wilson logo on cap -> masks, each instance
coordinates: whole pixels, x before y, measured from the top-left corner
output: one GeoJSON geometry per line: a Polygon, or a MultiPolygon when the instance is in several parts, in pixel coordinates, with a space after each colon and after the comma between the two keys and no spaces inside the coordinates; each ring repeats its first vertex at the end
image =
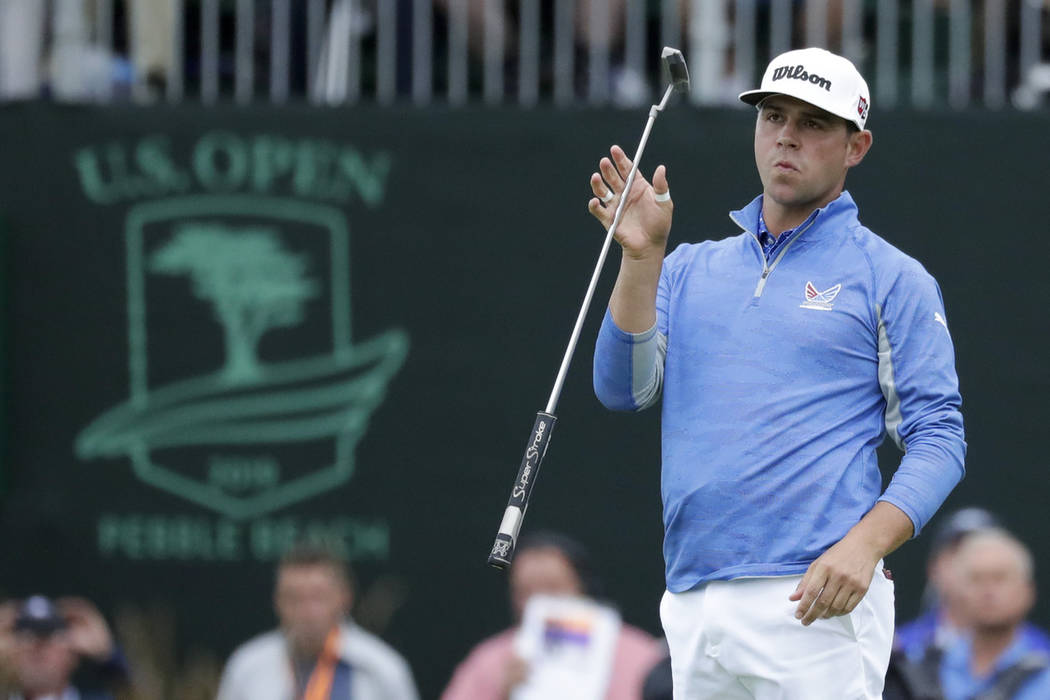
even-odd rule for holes
{"type": "Polygon", "coordinates": [[[804,66],[800,64],[795,66],[788,66],[776,68],[773,73],[771,80],[774,82],[781,79],[791,79],[809,82],[823,88],[830,93],[832,84],[830,80],[816,74],[807,72],[804,66]]]}
{"type": "Polygon", "coordinates": [[[852,123],[859,129],[864,129],[870,106],[869,90],[866,83],[852,62],[846,58],[818,48],[807,48],[785,52],[772,59],[764,72],[760,88],[741,93],[739,97],[743,102],[758,107],[765,98],[777,94],[793,97],[852,123]]]}

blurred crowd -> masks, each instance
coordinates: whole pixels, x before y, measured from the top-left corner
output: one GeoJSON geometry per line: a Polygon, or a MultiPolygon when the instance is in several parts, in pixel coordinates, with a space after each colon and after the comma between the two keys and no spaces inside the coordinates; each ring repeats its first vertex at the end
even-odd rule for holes
{"type": "MultiPolygon", "coordinates": [[[[51,599],[38,594],[0,604],[0,698],[11,700],[112,700],[150,698],[261,700],[294,697],[309,700],[350,697],[360,700],[412,700],[419,697],[409,663],[395,650],[351,615],[358,592],[348,563],[323,544],[305,542],[291,547],[276,567],[273,600],[278,626],[245,642],[232,652],[220,674],[218,667],[167,669],[183,682],[171,686],[159,682],[156,662],[142,647],[147,637],[164,637],[163,624],[137,636],[134,625],[123,625],[125,639],[118,640],[101,612],[90,601],[72,597],[51,599]]],[[[1050,636],[1027,619],[1036,597],[1035,567],[1029,549],[988,511],[969,507],[943,517],[931,540],[922,615],[911,621],[898,622],[884,697],[889,700],[1038,700],[1050,697],[1050,636]]],[[[479,642],[449,674],[442,700],[503,700],[507,698],[558,700],[547,691],[536,694],[537,677],[557,665],[558,655],[573,654],[573,665],[583,668],[581,648],[603,646],[597,625],[580,625],[593,610],[615,622],[607,629],[604,661],[587,668],[606,700],[671,700],[670,666],[664,642],[619,619],[614,602],[604,598],[602,582],[585,547],[565,534],[537,532],[522,538],[507,581],[512,627],[479,642]],[[577,606],[543,621],[537,646],[527,644],[531,614],[555,601],[577,606]]],[[[583,698],[562,675],[565,698],[583,698]]]]}
{"type": "Polygon", "coordinates": [[[174,21],[175,3],[132,0],[120,4],[120,22],[100,13],[101,4],[85,0],[1,0],[0,5],[0,90],[5,99],[25,99],[48,96],[61,100],[107,100],[131,97],[133,89],[144,90],[163,81],[175,64],[174,21]]]}
{"type": "MultiPolygon", "coordinates": [[[[439,96],[450,86],[452,24],[464,27],[470,65],[465,75],[470,95],[480,96],[485,63],[499,62],[501,95],[512,100],[520,74],[519,40],[525,27],[538,20],[539,45],[538,82],[540,95],[551,96],[559,61],[568,62],[576,97],[622,104],[639,104],[650,99],[659,53],[650,49],[641,64],[628,57],[628,24],[638,24],[648,47],[678,42],[693,62],[695,99],[706,104],[734,104],[737,91],[755,80],[749,73],[781,36],[795,48],[810,44],[816,26],[825,46],[862,62],[875,60],[878,2],[835,0],[794,0],[783,4],[760,0],[742,4],[734,0],[574,0],[540,0],[528,5],[520,0],[329,0],[288,2],[276,15],[273,0],[183,0],[179,2],[139,0],[0,0],[0,99],[22,99],[46,96],[66,100],[149,100],[199,94],[207,72],[214,69],[218,92],[229,96],[238,70],[249,72],[249,95],[265,96],[275,64],[274,47],[280,46],[287,84],[280,94],[328,101],[346,96],[350,56],[361,66],[361,94],[377,95],[377,63],[386,61],[395,96],[413,96],[415,51],[424,46],[429,62],[426,84],[439,96]],[[760,60],[743,62],[737,54],[737,21],[754,22],[752,42],[760,60]],[[393,51],[378,52],[380,16],[395,17],[393,51]],[[554,24],[571,26],[569,51],[555,45],[554,24]],[[236,54],[241,40],[251,47],[247,69],[236,54]],[[209,59],[202,50],[213,33],[216,41],[209,59]],[[592,78],[600,63],[604,84],[596,87],[592,78]],[[740,7],[750,8],[748,20],[736,16],[740,7]],[[526,6],[538,8],[537,20],[525,13],[526,6]],[[858,36],[844,36],[844,26],[853,26],[858,36]],[[422,30],[429,33],[422,43],[415,41],[422,30]]],[[[1043,63],[1029,75],[1021,75],[1022,5],[1042,13],[1038,47],[1050,45],[1050,0],[1003,0],[1005,81],[1010,90],[1027,89],[1025,106],[1035,106],[1034,95],[1050,90],[1039,81],[1050,65],[1043,63]]],[[[979,99],[984,76],[986,3],[931,0],[936,26],[934,54],[939,77],[936,89],[943,92],[949,52],[947,17],[965,6],[972,46],[968,54],[973,98],[979,99]]],[[[912,61],[909,32],[916,6],[905,1],[896,15],[899,67],[904,83],[912,61]]]]}
{"type": "Polygon", "coordinates": [[[889,700],[902,699],[917,700],[999,698],[1006,700],[1033,700],[1050,697],[1050,635],[1026,620],[1037,598],[1034,565],[1030,551],[1017,537],[1005,530],[991,513],[973,508],[953,513],[934,537],[928,559],[926,612],[915,620],[898,625],[885,697],[889,700]]]}

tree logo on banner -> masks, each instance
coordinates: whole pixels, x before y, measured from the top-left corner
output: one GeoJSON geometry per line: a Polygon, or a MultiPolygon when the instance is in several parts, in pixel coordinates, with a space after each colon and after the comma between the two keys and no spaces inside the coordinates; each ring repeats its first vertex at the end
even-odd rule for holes
{"type": "Polygon", "coordinates": [[[407,334],[393,329],[359,343],[350,341],[349,233],[343,213],[332,207],[270,197],[201,195],[140,204],[130,209],[126,223],[130,397],[92,422],[77,437],[75,448],[80,459],[129,457],[137,476],[148,484],[235,519],[252,518],[306,499],[344,483],[353,475],[355,446],[366,433],[371,413],[383,402],[388,383],[402,366],[408,351],[407,334]]]}
{"type": "Polygon", "coordinates": [[[304,301],[317,295],[318,287],[316,281],[305,278],[306,259],[283,251],[276,230],[251,228],[239,230],[218,224],[191,223],[180,227],[169,243],[151,255],[151,271],[170,274],[187,274],[192,277],[195,296],[214,303],[215,319],[223,326],[226,354],[223,379],[232,384],[249,382],[260,379],[262,371],[257,355],[257,347],[262,334],[274,327],[298,325],[303,320],[304,301]]]}

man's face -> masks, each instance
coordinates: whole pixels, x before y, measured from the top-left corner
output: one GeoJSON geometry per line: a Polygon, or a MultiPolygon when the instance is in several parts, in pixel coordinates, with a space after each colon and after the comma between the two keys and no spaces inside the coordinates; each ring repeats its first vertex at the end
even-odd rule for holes
{"type": "Polygon", "coordinates": [[[1035,596],[1034,586],[1025,568],[1021,553],[1007,543],[995,541],[982,541],[969,547],[963,546],[957,555],[959,578],[959,595],[966,609],[967,618],[976,631],[1000,631],[1008,629],[1021,622],[1034,604],[1035,596]]]}
{"type": "Polygon", "coordinates": [[[582,595],[583,591],[582,583],[568,559],[555,547],[541,547],[527,550],[517,555],[510,572],[510,592],[513,611],[516,620],[520,621],[528,599],[535,594],[562,595],[582,595]]]}
{"type": "Polygon", "coordinates": [[[348,587],[338,574],[327,564],[283,566],[279,569],[275,594],[275,606],[282,630],[296,654],[306,657],[317,656],[323,648],[326,637],[333,627],[339,624],[349,612],[351,599],[348,587]]]}
{"type": "Polygon", "coordinates": [[[927,579],[936,592],[939,606],[946,612],[949,621],[956,625],[968,626],[969,605],[962,595],[961,573],[957,560],[957,553],[961,544],[961,540],[944,546],[932,559],[927,566],[927,579]]]}
{"type": "Polygon", "coordinates": [[[870,132],[849,133],[844,120],[807,103],[791,97],[775,95],[763,100],[758,117],[754,141],[756,163],[763,186],[764,195],[789,211],[809,212],[833,200],[842,188],[847,170],[861,161],[870,143],[870,132]]]}
{"type": "Polygon", "coordinates": [[[958,582],[958,569],[955,558],[958,547],[958,543],[943,546],[937,554],[930,561],[927,568],[927,578],[940,600],[946,602],[954,600],[957,596],[958,582]]]}
{"type": "Polygon", "coordinates": [[[72,649],[67,633],[61,631],[44,635],[22,631],[15,634],[14,656],[15,674],[24,695],[36,695],[57,693],[66,688],[78,661],[76,653],[72,649]]]}

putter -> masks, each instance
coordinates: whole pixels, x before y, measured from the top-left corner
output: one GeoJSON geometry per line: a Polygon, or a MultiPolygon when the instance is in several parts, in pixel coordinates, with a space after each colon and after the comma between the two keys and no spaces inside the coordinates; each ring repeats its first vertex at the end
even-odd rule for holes
{"type": "MultiPolygon", "coordinates": [[[[488,564],[499,569],[507,569],[512,561],[519,533],[540,466],[545,456],[556,420],[555,411],[575,348],[603,266],[620,220],[627,198],[621,196],[595,267],[546,407],[537,414],[496,538],[488,558],[488,564]]],[[[657,116],[666,106],[673,92],[687,93],[689,86],[688,70],[681,50],[664,46],[661,57],[663,72],[669,83],[660,102],[651,106],[647,122],[633,159],[633,163],[622,192],[630,192],[649,136],[657,116]]]]}

